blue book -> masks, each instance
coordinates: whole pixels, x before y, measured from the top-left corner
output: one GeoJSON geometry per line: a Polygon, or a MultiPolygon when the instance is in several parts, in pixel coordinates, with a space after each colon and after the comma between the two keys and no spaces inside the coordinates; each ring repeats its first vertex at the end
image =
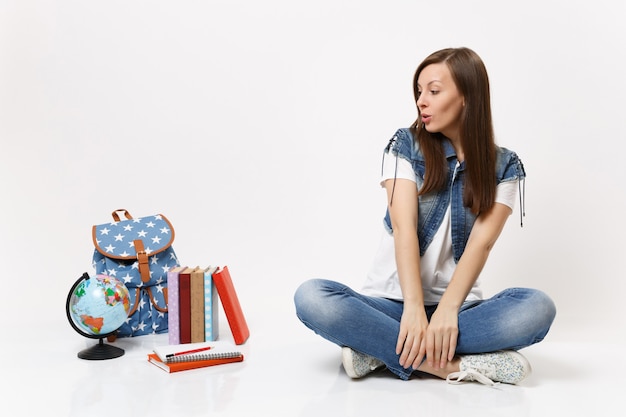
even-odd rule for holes
{"type": "Polygon", "coordinates": [[[213,273],[217,270],[217,267],[208,267],[204,272],[204,302],[205,326],[204,324],[205,332],[205,341],[214,341],[218,339],[219,333],[219,309],[218,296],[216,288],[212,278],[213,273]]]}

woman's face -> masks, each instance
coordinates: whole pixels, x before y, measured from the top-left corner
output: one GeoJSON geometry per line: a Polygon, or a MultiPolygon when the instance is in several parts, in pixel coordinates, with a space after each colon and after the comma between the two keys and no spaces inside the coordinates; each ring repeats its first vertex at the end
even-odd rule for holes
{"type": "Polygon", "coordinates": [[[434,133],[439,132],[451,140],[456,141],[460,139],[459,135],[460,131],[460,118],[464,103],[464,99],[458,90],[454,82],[447,66],[443,63],[429,65],[424,68],[419,75],[417,80],[419,96],[417,103],[423,125],[428,132],[434,133]]]}

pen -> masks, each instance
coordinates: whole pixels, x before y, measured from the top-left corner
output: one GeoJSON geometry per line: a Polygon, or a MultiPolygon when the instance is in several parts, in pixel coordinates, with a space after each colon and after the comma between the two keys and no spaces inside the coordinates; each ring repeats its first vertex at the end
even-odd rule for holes
{"type": "Polygon", "coordinates": [[[167,358],[175,356],[177,356],[191,354],[206,351],[211,349],[211,347],[203,347],[205,348],[201,348],[192,350],[184,351],[166,355],[167,358]]]}

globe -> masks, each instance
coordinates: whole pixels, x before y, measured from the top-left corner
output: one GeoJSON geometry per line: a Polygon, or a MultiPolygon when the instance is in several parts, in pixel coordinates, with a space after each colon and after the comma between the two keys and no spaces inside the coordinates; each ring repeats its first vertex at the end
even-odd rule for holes
{"type": "Polygon", "coordinates": [[[100,339],[99,345],[86,349],[78,353],[79,358],[86,359],[107,359],[122,356],[124,351],[119,348],[104,344],[103,339],[108,336],[113,334],[127,319],[130,308],[129,292],[126,286],[115,277],[99,274],[92,278],[85,272],[72,286],[68,295],[66,305],[66,314],[71,325],[81,336],[100,339]]]}

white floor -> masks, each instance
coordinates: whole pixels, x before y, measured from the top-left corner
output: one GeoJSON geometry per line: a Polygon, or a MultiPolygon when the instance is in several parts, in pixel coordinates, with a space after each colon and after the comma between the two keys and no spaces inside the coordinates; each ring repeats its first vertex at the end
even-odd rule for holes
{"type": "MultiPolygon", "coordinates": [[[[155,416],[328,416],[459,416],[463,415],[508,416],[592,415],[600,410],[621,406],[624,393],[626,368],[622,359],[625,344],[621,341],[611,343],[576,341],[575,326],[557,326],[545,341],[523,351],[532,363],[534,373],[519,386],[501,385],[496,389],[473,383],[457,386],[435,379],[423,377],[404,382],[384,371],[356,381],[347,378],[340,365],[340,350],[303,327],[290,311],[268,311],[250,314],[251,338],[241,347],[247,357],[243,363],[169,374],[149,364],[145,357],[154,345],[166,343],[167,335],[120,339],[113,344],[126,350],[123,357],[102,361],[78,360],[76,352],[97,342],[81,338],[59,315],[59,322],[19,337],[7,338],[17,329],[5,329],[2,346],[3,363],[1,373],[4,387],[0,392],[0,405],[13,416],[33,416],[49,409],[56,416],[155,416]]],[[[223,339],[233,339],[225,322],[221,321],[223,339]]],[[[580,333],[593,333],[579,328],[580,333]]]]}

